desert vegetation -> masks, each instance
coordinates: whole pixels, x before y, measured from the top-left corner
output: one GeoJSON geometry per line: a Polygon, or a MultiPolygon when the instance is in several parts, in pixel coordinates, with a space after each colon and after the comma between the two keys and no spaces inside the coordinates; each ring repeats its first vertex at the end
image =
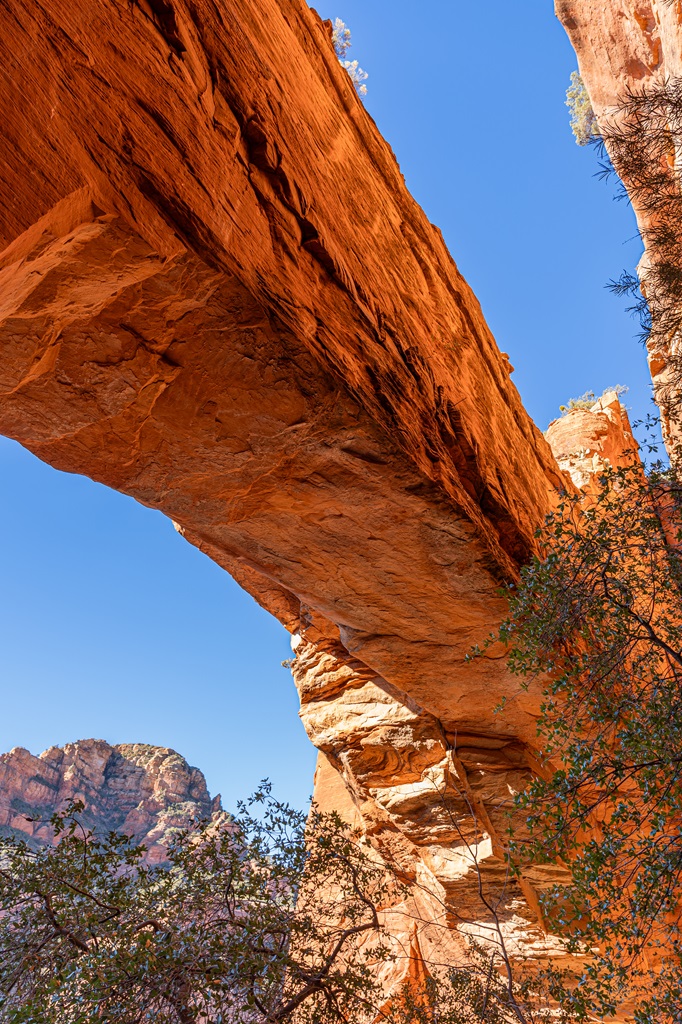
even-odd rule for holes
{"type": "Polygon", "coordinates": [[[336,18],[333,26],[332,39],[335,51],[341,65],[347,72],[358,94],[363,97],[368,93],[365,83],[369,75],[359,66],[358,60],[348,60],[346,56],[348,51],[352,44],[350,30],[340,18],[336,18]]]}
{"type": "MultiPolygon", "coordinates": [[[[682,122],[682,84],[676,77],[632,90],[595,125],[585,88],[575,75],[568,98],[576,141],[599,146],[602,178],[618,173],[623,195],[636,206],[645,252],[638,275],[625,271],[611,290],[635,298],[630,311],[639,319],[641,338],[655,362],[659,352],[667,373],[655,383],[655,397],[663,412],[668,451],[662,459],[654,436],[642,442],[648,465],[634,463],[601,471],[596,495],[564,494],[537,537],[538,553],[510,593],[510,616],[497,637],[508,645],[510,666],[525,688],[531,679],[548,678],[539,726],[544,769],[518,801],[533,833],[528,846],[511,845],[516,863],[558,860],[571,866],[571,884],[553,889],[545,898],[546,916],[569,935],[568,947],[584,958],[581,969],[552,973],[551,985],[558,1001],[579,1019],[605,1019],[623,1007],[638,1024],[678,1022],[682,997],[682,946],[680,940],[680,866],[682,862],[682,748],[680,695],[682,679],[682,516],[679,448],[681,367],[679,345],[682,285],[680,180],[677,160],[682,122]]],[[[596,397],[590,391],[561,409],[588,408],[596,397]]],[[[657,431],[657,416],[647,424],[657,431]]]]}
{"type": "Polygon", "coordinates": [[[628,386],[618,384],[617,385],[609,386],[602,391],[601,396],[597,396],[594,391],[589,390],[579,396],[571,398],[567,401],[566,405],[561,405],[560,410],[563,415],[575,409],[591,409],[599,397],[603,397],[611,392],[618,397],[628,392],[628,386]]]}
{"type": "Polygon", "coordinates": [[[517,798],[531,831],[531,842],[510,845],[515,865],[553,861],[570,865],[571,884],[555,886],[543,896],[548,923],[568,936],[567,947],[582,959],[580,968],[545,973],[558,1003],[580,1020],[604,1019],[626,1004],[640,1024],[677,1021],[682,1000],[682,953],[679,894],[682,863],[682,628],[682,507],[678,459],[655,462],[645,471],[639,461],[601,471],[596,495],[565,493],[537,536],[539,551],[510,592],[510,614],[496,638],[507,645],[510,668],[526,689],[532,679],[547,679],[538,730],[543,766],[530,787],[517,798]]]}
{"type": "Polygon", "coordinates": [[[583,81],[578,71],[573,71],[570,77],[570,83],[566,93],[566,104],[569,108],[571,129],[578,145],[584,146],[600,136],[599,126],[583,81]]]}
{"type": "Polygon", "coordinates": [[[168,863],[150,867],[145,861],[146,848],[117,832],[98,833],[82,823],[83,805],[77,802],[51,818],[56,845],[30,846],[17,836],[0,839],[0,1019],[12,1024],[70,1024],[112,1020],[120,1024],[209,1022],[243,1024],[366,1022],[441,1024],[505,1024],[547,1020],[546,1012],[535,1010],[531,984],[517,984],[503,968],[509,962],[502,943],[472,944],[462,964],[429,963],[418,978],[409,976],[410,949],[397,950],[385,926],[386,910],[408,893],[408,884],[335,814],[312,810],[308,817],[275,800],[266,782],[237,813],[199,822],[177,833],[168,848],[168,863]],[[408,979],[387,999],[384,974],[397,963],[408,979]]]}
{"type": "Polygon", "coordinates": [[[620,101],[602,115],[598,129],[593,126],[584,87],[575,82],[571,100],[572,128],[585,142],[596,145],[600,162],[599,177],[618,181],[616,197],[624,199],[634,206],[645,251],[636,272],[625,270],[607,285],[615,294],[631,299],[629,310],[639,323],[639,339],[646,344],[655,381],[655,398],[663,413],[664,429],[669,430],[668,419],[678,417],[682,383],[682,365],[679,347],[679,335],[682,324],[682,192],[680,185],[679,150],[682,135],[682,79],[671,76],[662,81],[627,90],[620,101]]]}

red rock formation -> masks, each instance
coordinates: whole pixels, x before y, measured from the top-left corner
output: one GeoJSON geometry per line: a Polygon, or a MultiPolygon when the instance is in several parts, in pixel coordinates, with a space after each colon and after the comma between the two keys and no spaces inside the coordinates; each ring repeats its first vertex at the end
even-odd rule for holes
{"type": "Polygon", "coordinates": [[[478,896],[472,848],[482,865],[511,948],[545,954],[556,950],[538,921],[536,891],[553,878],[547,869],[519,881],[507,879],[503,856],[505,812],[532,766],[538,693],[521,691],[496,653],[466,665],[464,656],[498,624],[506,609],[497,589],[528,555],[553,488],[564,482],[547,444],[526,414],[475,299],[434,228],[408,194],[397,164],[334,55],[328,28],[302,0],[172,0],[98,0],[84,7],[65,0],[9,0],[0,11],[0,112],[6,140],[0,160],[0,429],[59,469],[86,474],[172,516],[185,536],[225,568],[293,633],[303,721],[322,754],[317,792],[321,802],[344,780],[344,792],[376,846],[422,886],[414,892],[421,917],[447,928],[480,933],[491,921],[478,896]],[[510,694],[504,716],[493,710],[510,694]]]}
{"type": "Polygon", "coordinates": [[[609,391],[594,402],[591,408],[578,408],[571,410],[550,424],[545,434],[560,467],[570,478],[575,487],[587,493],[598,490],[598,474],[606,469],[639,463],[639,448],[633,436],[628,415],[615,392],[609,391]]]}
{"type": "MultiPolygon", "coordinates": [[[[220,13],[210,4],[177,3],[166,21],[149,8],[103,0],[83,10],[58,0],[47,11],[36,3],[10,5],[0,16],[0,102],[9,140],[4,159],[0,234],[8,244],[0,257],[1,429],[59,468],[83,472],[162,510],[301,638],[311,660],[310,688],[318,698],[367,678],[388,704],[412,707],[416,742],[440,761],[445,736],[466,733],[471,746],[529,741],[534,733],[534,699],[516,702],[506,721],[491,713],[510,686],[500,660],[465,667],[463,657],[504,612],[496,587],[526,555],[550,487],[560,479],[548,448],[525,413],[475,301],[434,229],[408,194],[397,166],[335,57],[325,27],[301,0],[241,0],[220,13]]],[[[319,722],[306,718],[316,742],[319,722]]],[[[345,735],[335,754],[347,753],[345,735]]]]}
{"type": "MultiPolygon", "coordinates": [[[[661,88],[668,80],[682,77],[682,16],[679,2],[668,0],[579,0],[555,0],[556,11],[564,26],[575,49],[581,74],[598,120],[605,126],[619,123],[623,103],[629,94],[640,94],[661,88]]],[[[648,359],[656,397],[662,407],[664,426],[667,435],[682,439],[679,422],[671,425],[669,405],[671,381],[676,380],[675,392],[679,392],[678,371],[672,372],[671,358],[678,364],[681,354],[679,331],[671,331],[668,337],[654,336],[648,343],[648,359]]],[[[627,169],[618,158],[618,150],[609,145],[607,137],[607,146],[626,187],[630,189],[633,207],[645,239],[647,229],[659,215],[649,209],[643,195],[634,187],[627,169]]],[[[669,155],[660,165],[656,162],[657,190],[662,195],[666,189],[680,197],[680,155],[671,139],[669,155]],[[662,171],[667,183],[660,176],[662,171]]],[[[646,250],[639,265],[645,292],[647,271],[656,254],[646,250]]],[[[674,221],[680,221],[676,205],[674,218],[662,214],[678,235],[677,248],[682,244],[682,234],[674,221]]],[[[642,152],[642,160],[646,161],[646,143],[642,152]]],[[[675,394],[675,407],[680,395],[675,394]]]]}
{"type": "Polygon", "coordinates": [[[48,822],[52,814],[65,808],[71,801],[80,800],[84,805],[82,820],[90,827],[100,830],[117,830],[148,846],[147,862],[156,863],[163,860],[169,830],[187,826],[195,817],[206,817],[220,809],[220,796],[211,801],[202,771],[192,767],[174,750],[142,744],[109,745],[106,741],[89,739],[67,744],[64,748],[52,747],[36,757],[23,748],[15,748],[9,753],[0,755],[0,830],[3,834],[20,833],[31,841],[50,842],[53,834],[48,822]]]}

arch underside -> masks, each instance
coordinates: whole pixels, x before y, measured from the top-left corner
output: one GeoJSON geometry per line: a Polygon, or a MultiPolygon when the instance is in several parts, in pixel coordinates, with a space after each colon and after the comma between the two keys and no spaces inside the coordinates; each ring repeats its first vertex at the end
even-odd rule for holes
{"type": "Polygon", "coordinates": [[[25,0],[0,12],[0,111],[8,132],[0,166],[0,430],[57,468],[87,475],[171,516],[186,536],[230,573],[296,637],[295,675],[308,734],[321,751],[317,798],[358,817],[378,848],[419,883],[420,915],[432,921],[421,944],[459,943],[459,931],[486,926],[467,843],[475,845],[514,951],[543,955],[554,948],[538,922],[536,892],[558,876],[548,868],[520,881],[506,877],[502,839],[512,799],[531,769],[538,694],[520,692],[499,653],[465,664],[466,653],[498,624],[505,611],[498,586],[515,575],[561,475],[547,445],[525,412],[476,301],[434,229],[406,190],[399,169],[334,56],[327,29],[301,0],[239,0],[228,5],[178,0],[162,24],[151,5],[100,0],[84,13],[69,3],[53,0],[49,11],[25,0]],[[504,714],[493,713],[503,696],[509,698],[504,714]]]}

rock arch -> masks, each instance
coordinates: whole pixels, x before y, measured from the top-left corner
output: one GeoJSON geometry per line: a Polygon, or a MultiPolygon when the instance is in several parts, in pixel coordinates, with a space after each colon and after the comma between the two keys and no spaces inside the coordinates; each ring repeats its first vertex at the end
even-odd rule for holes
{"type": "Polygon", "coordinates": [[[474,812],[489,836],[484,865],[491,883],[505,887],[505,921],[520,948],[540,943],[532,878],[521,883],[526,910],[519,913],[519,886],[504,879],[498,821],[531,762],[537,697],[520,694],[503,718],[492,711],[512,685],[499,657],[464,665],[464,656],[499,620],[505,609],[497,591],[527,556],[552,489],[563,479],[548,446],[524,410],[478,304],[434,229],[405,188],[398,166],[335,57],[327,28],[302,0],[178,0],[161,6],[144,0],[98,0],[85,9],[65,0],[44,6],[27,0],[6,5],[0,17],[0,112],[7,135],[0,165],[0,430],[57,468],[86,474],[168,514],[187,537],[224,567],[295,635],[296,674],[305,726],[322,753],[317,791],[360,817],[380,848],[416,878],[427,878],[464,922],[480,920],[457,821],[474,812]],[[438,787],[446,774],[458,780],[456,793],[444,803],[438,787]]]}

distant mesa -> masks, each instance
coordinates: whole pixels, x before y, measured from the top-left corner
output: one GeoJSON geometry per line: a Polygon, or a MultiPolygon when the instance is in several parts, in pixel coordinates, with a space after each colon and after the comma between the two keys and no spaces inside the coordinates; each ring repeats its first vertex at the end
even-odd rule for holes
{"type": "Polygon", "coordinates": [[[117,831],[127,834],[148,847],[147,862],[153,864],[165,861],[165,849],[173,830],[185,827],[195,818],[206,818],[222,810],[220,796],[211,799],[203,773],[172,749],[139,743],[111,745],[103,740],[86,739],[46,750],[37,757],[20,746],[0,756],[0,835],[22,835],[32,845],[52,842],[54,836],[48,820],[55,811],[61,811],[73,800],[83,801],[84,809],[81,819],[86,826],[98,831],[117,831]]]}

